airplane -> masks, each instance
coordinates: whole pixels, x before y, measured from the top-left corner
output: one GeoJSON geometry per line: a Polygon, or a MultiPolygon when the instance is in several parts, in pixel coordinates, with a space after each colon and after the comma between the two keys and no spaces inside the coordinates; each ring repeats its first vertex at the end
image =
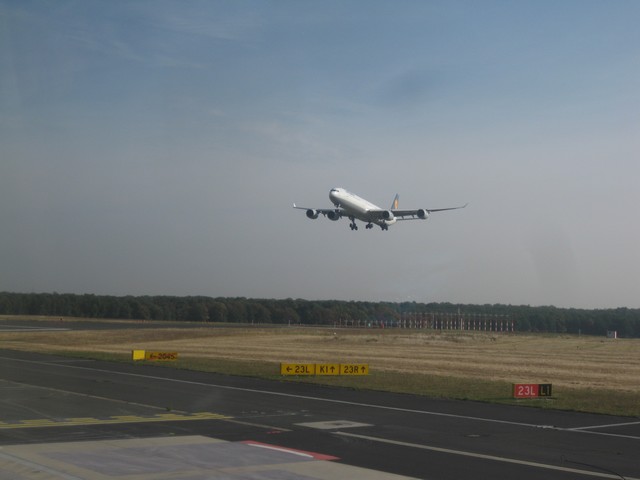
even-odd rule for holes
{"type": "Polygon", "coordinates": [[[316,219],[321,214],[334,222],[345,216],[351,221],[350,226],[351,230],[359,230],[355,220],[357,219],[366,223],[366,229],[372,229],[375,223],[384,231],[399,220],[410,220],[419,219],[426,220],[432,212],[437,212],[464,208],[468,205],[436,209],[399,209],[399,195],[396,194],[390,209],[383,209],[343,188],[332,188],[328,196],[336,208],[322,208],[318,209],[298,206],[294,203],[292,208],[306,210],[306,216],[310,219],[316,219]]]}

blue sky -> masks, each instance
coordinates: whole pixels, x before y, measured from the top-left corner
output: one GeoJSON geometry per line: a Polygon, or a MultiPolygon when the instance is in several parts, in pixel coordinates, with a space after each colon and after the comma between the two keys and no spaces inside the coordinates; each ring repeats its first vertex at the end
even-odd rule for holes
{"type": "Polygon", "coordinates": [[[634,1],[251,2],[171,1],[109,2],[95,1],[0,1],[0,290],[149,295],[162,294],[324,299],[498,303],[587,307],[640,307],[640,227],[637,221],[640,131],[640,4],[634,1]],[[384,207],[399,193],[402,207],[430,208],[471,203],[466,210],[435,214],[426,222],[403,222],[386,231],[350,230],[346,221],[309,220],[290,204],[329,207],[328,190],[342,185],[384,207]]]}

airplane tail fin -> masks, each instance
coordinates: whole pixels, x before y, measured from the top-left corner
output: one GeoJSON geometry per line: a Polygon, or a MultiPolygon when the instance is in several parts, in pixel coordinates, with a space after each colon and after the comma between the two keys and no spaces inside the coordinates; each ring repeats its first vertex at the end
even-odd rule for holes
{"type": "Polygon", "coordinates": [[[399,208],[399,196],[400,195],[396,194],[392,203],[391,208],[393,210],[395,210],[399,208]]]}

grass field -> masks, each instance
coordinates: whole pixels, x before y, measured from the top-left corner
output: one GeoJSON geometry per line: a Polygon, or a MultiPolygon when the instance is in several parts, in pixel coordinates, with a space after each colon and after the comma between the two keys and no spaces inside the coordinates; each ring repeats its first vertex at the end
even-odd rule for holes
{"type": "Polygon", "coordinates": [[[129,361],[133,349],[179,352],[181,358],[170,366],[279,379],[279,363],[369,363],[370,375],[366,377],[301,377],[296,380],[362,389],[388,390],[429,396],[453,398],[635,416],[640,416],[640,339],[609,339],[585,336],[508,334],[469,332],[441,332],[417,330],[351,330],[297,327],[289,328],[201,328],[120,329],[101,331],[20,332],[0,332],[0,345],[6,348],[129,361]],[[511,398],[511,383],[552,383],[554,391],[551,399],[515,400],[511,398]]]}

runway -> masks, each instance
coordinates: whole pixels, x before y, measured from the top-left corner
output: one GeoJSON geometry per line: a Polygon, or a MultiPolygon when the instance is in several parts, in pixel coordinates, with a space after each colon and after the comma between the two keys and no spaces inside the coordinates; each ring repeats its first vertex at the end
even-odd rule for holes
{"type": "Polygon", "coordinates": [[[0,478],[29,480],[46,478],[77,479],[264,479],[397,478],[450,479],[504,478],[533,479],[623,478],[640,480],[640,419],[434,399],[415,396],[352,390],[177,370],[146,365],[110,363],[12,351],[0,350],[0,478]]]}

